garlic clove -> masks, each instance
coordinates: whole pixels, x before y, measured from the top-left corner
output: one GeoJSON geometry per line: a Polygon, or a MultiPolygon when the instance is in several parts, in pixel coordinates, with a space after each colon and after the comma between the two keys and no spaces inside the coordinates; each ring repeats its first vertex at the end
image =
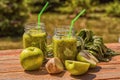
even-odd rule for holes
{"type": "Polygon", "coordinates": [[[47,62],[45,66],[47,71],[49,71],[47,72],[51,74],[58,73],[59,73],[63,71],[64,69],[63,65],[59,58],[55,57],[53,58],[52,58],[47,62]]]}

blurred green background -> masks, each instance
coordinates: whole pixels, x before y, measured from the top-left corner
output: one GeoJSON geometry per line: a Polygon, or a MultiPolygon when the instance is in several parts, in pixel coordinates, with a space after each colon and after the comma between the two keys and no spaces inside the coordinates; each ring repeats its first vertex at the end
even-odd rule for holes
{"type": "Polygon", "coordinates": [[[53,34],[54,36],[54,28],[58,26],[69,25],[71,21],[82,9],[86,9],[87,10],[86,14],[79,18],[76,22],[74,26],[75,30],[78,31],[83,28],[87,28],[92,30],[94,33],[95,34],[103,37],[105,43],[111,43],[118,42],[118,39],[120,35],[120,1],[118,0],[0,0],[0,50],[7,49],[17,49],[22,48],[22,36],[24,32],[24,24],[29,23],[36,23],[37,21],[37,16],[39,12],[47,1],[51,2],[50,3],[47,9],[41,17],[41,21],[45,23],[46,27],[46,30],[50,37],[52,37],[53,34]]]}

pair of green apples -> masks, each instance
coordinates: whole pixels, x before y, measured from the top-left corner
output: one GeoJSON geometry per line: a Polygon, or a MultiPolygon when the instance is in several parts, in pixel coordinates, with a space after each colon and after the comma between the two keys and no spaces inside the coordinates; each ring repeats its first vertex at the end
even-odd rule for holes
{"type": "MultiPolygon", "coordinates": [[[[67,60],[65,62],[65,66],[68,71],[73,75],[79,75],[83,74],[88,71],[89,68],[93,68],[95,67],[97,62],[98,62],[96,58],[91,55],[85,52],[88,52],[86,51],[81,51],[77,56],[77,60],[79,61],[67,60]]],[[[40,68],[43,62],[44,58],[43,52],[38,48],[34,47],[29,47],[25,49],[21,52],[20,57],[20,62],[22,66],[25,70],[35,70],[40,68]]]]}

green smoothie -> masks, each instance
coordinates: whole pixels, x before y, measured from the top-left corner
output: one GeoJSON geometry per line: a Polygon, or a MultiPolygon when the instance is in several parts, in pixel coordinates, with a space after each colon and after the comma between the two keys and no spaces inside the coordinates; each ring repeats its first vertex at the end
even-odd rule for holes
{"type": "Polygon", "coordinates": [[[62,37],[58,38],[59,37],[55,36],[53,38],[53,45],[54,57],[56,57],[60,58],[63,63],[66,61],[64,60],[75,60],[76,55],[77,51],[77,41],[75,37],[68,38],[66,35],[66,37],[62,37]]]}
{"type": "Polygon", "coordinates": [[[32,47],[37,47],[41,49],[43,52],[45,56],[46,54],[46,40],[47,42],[46,37],[46,33],[41,31],[42,30],[38,30],[32,29],[28,31],[29,32],[24,33],[23,38],[23,48],[32,47]]]}

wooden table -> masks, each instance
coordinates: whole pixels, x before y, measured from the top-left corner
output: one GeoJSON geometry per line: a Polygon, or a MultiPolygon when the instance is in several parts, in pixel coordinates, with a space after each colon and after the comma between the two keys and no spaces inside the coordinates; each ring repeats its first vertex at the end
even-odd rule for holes
{"type": "MultiPolygon", "coordinates": [[[[19,59],[19,55],[22,50],[20,49],[16,50],[4,50],[0,51],[0,80],[120,80],[120,56],[117,56],[113,57],[111,61],[109,62],[103,62],[99,63],[97,67],[93,69],[91,69],[85,74],[81,76],[71,76],[69,72],[65,71],[59,74],[53,75],[48,74],[44,67],[41,67],[43,68],[37,71],[24,71],[20,64],[19,59]]],[[[109,44],[106,44],[108,47],[116,51],[120,52],[120,43],[113,43],[109,44]]]]}

